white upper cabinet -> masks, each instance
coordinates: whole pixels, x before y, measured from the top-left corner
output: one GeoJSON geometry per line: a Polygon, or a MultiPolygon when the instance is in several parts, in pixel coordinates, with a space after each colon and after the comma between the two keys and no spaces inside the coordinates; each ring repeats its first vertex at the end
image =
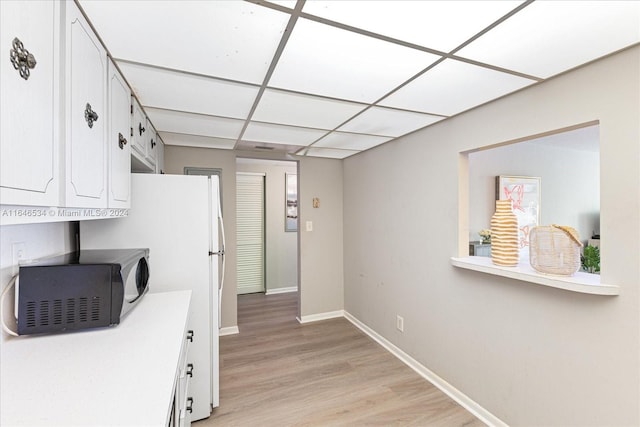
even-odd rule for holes
{"type": "Polygon", "coordinates": [[[0,205],[56,205],[60,204],[59,137],[59,109],[60,47],[58,34],[60,30],[60,3],[51,1],[0,1],[0,149],[0,205]]]}
{"type": "Polygon", "coordinates": [[[131,126],[132,144],[131,171],[139,173],[151,173],[155,172],[156,166],[157,138],[155,130],[135,97],[132,97],[132,122],[131,126]]]}
{"type": "Polygon", "coordinates": [[[108,128],[107,147],[109,158],[109,195],[108,206],[116,208],[130,208],[130,160],[131,154],[130,121],[131,91],[113,63],[109,59],[108,86],[108,100],[109,104],[108,115],[109,123],[108,128]]]}
{"type": "Polygon", "coordinates": [[[99,40],[73,2],[66,2],[66,82],[66,137],[65,141],[66,163],[66,207],[77,207],[106,208],[108,203],[107,180],[107,152],[105,143],[107,127],[107,55],[99,40]]]}
{"type": "Polygon", "coordinates": [[[132,96],[132,119],[131,144],[133,150],[144,158],[146,155],[146,117],[141,107],[136,99],[132,96]]]}
{"type": "Polygon", "coordinates": [[[155,165],[157,158],[157,150],[158,140],[155,129],[150,121],[147,118],[147,152],[146,159],[153,165],[155,165]]]}
{"type": "Polygon", "coordinates": [[[157,150],[156,169],[156,173],[161,174],[163,174],[165,166],[164,165],[164,151],[165,147],[163,142],[159,135],[157,137],[157,150]]]}

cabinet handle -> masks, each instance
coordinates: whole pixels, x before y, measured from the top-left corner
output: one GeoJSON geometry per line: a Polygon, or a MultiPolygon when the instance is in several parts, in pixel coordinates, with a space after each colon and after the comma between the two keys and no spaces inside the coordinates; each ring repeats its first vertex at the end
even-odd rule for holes
{"type": "Polygon", "coordinates": [[[151,140],[151,148],[153,149],[155,147],[156,143],[152,138],[151,140]]]}
{"type": "Polygon", "coordinates": [[[93,112],[91,105],[87,102],[84,114],[86,122],[91,129],[93,126],[94,121],[97,121],[99,116],[98,115],[94,110],[93,112]]]}
{"type": "Polygon", "coordinates": [[[188,364],[186,373],[189,377],[193,377],[193,372],[194,368],[193,364],[188,364]]]}
{"type": "Polygon", "coordinates": [[[191,413],[192,413],[193,399],[192,397],[188,397],[187,400],[188,403],[187,404],[186,410],[191,413]]]}
{"type": "Polygon", "coordinates": [[[193,342],[194,332],[193,330],[188,330],[187,336],[187,340],[191,342],[193,342]]]}
{"type": "Polygon", "coordinates": [[[139,126],[138,128],[140,137],[141,135],[142,137],[142,135],[146,130],[142,125],[141,121],[140,123],[139,121],[139,126]]]}
{"type": "Polygon", "coordinates": [[[119,134],[119,142],[118,140],[119,147],[120,149],[124,149],[124,145],[128,144],[127,143],[127,139],[120,133],[119,134]]]}
{"type": "Polygon", "coordinates": [[[13,48],[10,51],[10,59],[13,66],[16,70],[19,70],[19,74],[23,79],[28,80],[30,76],[30,69],[34,69],[37,63],[35,57],[26,49],[25,49],[23,44],[16,36],[12,43],[13,48]]]}

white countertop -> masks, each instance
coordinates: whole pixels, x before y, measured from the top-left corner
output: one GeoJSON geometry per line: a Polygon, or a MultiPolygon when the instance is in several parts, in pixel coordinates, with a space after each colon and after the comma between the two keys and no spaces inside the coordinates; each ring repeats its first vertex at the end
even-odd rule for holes
{"type": "Polygon", "coordinates": [[[507,267],[494,265],[489,257],[470,256],[468,257],[451,257],[451,264],[456,267],[472,270],[494,275],[506,277],[523,281],[574,292],[596,295],[614,296],[620,294],[620,287],[616,285],[604,284],[600,281],[601,276],[597,274],[591,274],[579,271],[570,276],[565,276],[551,275],[540,273],[534,270],[528,262],[520,262],[516,267],[507,267]]]}
{"type": "Polygon", "coordinates": [[[4,426],[24,425],[73,426],[117,425],[162,426],[167,425],[182,343],[187,321],[191,295],[190,291],[145,294],[142,301],[115,327],[96,329],[51,335],[40,335],[13,337],[2,343],[1,353],[0,424],[4,426]]]}

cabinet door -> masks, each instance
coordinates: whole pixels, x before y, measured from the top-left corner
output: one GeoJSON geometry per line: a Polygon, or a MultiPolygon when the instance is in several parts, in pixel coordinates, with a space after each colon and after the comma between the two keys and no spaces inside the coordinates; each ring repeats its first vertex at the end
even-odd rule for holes
{"type": "Polygon", "coordinates": [[[136,99],[132,96],[132,128],[131,132],[132,144],[132,149],[141,155],[142,159],[146,157],[146,143],[147,139],[146,122],[146,117],[141,107],[136,99]]]}
{"type": "Polygon", "coordinates": [[[66,138],[66,207],[84,207],[103,208],[107,206],[107,156],[105,139],[108,120],[106,96],[107,74],[107,61],[106,52],[75,4],[71,2],[66,2],[66,88],[67,94],[66,117],[67,121],[66,138]]]}
{"type": "Polygon", "coordinates": [[[130,208],[131,147],[130,140],[130,110],[131,94],[129,88],[113,63],[109,60],[108,96],[109,104],[108,113],[109,125],[108,129],[107,146],[109,157],[109,199],[108,203],[109,207],[124,208],[130,208]]]}
{"type": "Polygon", "coordinates": [[[51,1],[0,1],[0,204],[57,206],[60,202],[59,161],[59,127],[60,113],[59,109],[60,49],[60,3],[51,1]],[[27,67],[21,72],[15,69],[13,63],[20,66],[19,56],[26,57],[28,50],[36,64],[34,68],[27,67]]]}
{"type": "Polygon", "coordinates": [[[164,172],[164,151],[165,147],[163,142],[159,135],[158,134],[157,141],[157,150],[156,169],[156,173],[159,174],[163,174],[164,172]]]}
{"type": "Polygon", "coordinates": [[[157,158],[157,137],[155,129],[150,121],[147,118],[147,134],[148,132],[147,139],[148,139],[147,144],[147,159],[154,168],[157,158]]]}

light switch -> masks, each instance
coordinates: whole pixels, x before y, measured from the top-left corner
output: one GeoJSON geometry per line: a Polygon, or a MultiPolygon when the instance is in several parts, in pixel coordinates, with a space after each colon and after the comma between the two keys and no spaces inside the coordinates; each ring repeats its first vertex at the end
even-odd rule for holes
{"type": "Polygon", "coordinates": [[[306,221],[306,231],[310,232],[313,231],[313,225],[312,221],[306,221]]]}

